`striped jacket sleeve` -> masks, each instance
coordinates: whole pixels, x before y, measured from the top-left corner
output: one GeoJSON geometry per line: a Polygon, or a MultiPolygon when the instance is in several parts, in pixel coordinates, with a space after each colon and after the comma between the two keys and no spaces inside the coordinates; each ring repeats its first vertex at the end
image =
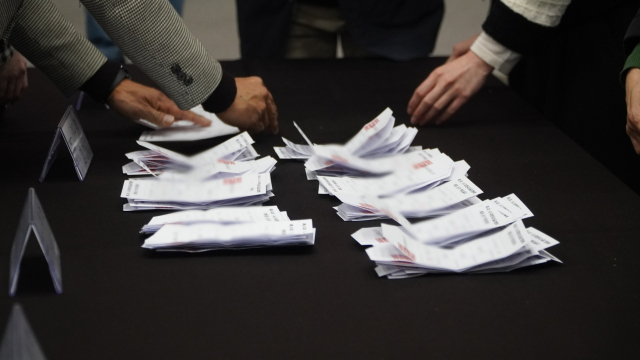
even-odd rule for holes
{"type": "Polygon", "coordinates": [[[0,17],[3,37],[14,47],[49,77],[67,97],[79,88],[101,68],[107,60],[90,42],[76,32],[72,24],[66,21],[50,0],[24,0],[20,1],[2,0],[0,8],[2,13],[0,17]]]}
{"type": "MultiPolygon", "coordinates": [[[[225,100],[212,98],[225,96],[223,87],[232,88],[232,96],[220,110],[225,110],[235,98],[235,81],[224,78],[220,64],[208,54],[202,45],[191,33],[167,0],[81,0],[87,9],[119,48],[169,96],[182,109],[188,109],[210,100],[225,100]]],[[[215,108],[208,111],[217,112],[215,108]]]]}

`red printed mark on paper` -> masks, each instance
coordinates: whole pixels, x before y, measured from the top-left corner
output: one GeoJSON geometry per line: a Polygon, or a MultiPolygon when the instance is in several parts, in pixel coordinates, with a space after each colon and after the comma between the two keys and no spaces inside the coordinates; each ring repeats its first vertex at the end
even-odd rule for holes
{"type": "Polygon", "coordinates": [[[418,163],[415,163],[413,166],[414,169],[419,169],[433,164],[430,160],[426,160],[418,163]]]}
{"type": "Polygon", "coordinates": [[[415,254],[414,254],[404,246],[402,244],[398,244],[397,247],[411,259],[411,261],[414,261],[415,259],[415,254]]]}
{"type": "Polygon", "coordinates": [[[229,165],[234,165],[235,163],[234,161],[228,160],[218,159],[220,160],[216,160],[220,163],[221,163],[229,165]]]}
{"type": "Polygon", "coordinates": [[[223,180],[223,184],[226,185],[230,185],[240,183],[242,182],[242,177],[236,177],[234,178],[228,178],[223,180]]]}
{"type": "Polygon", "coordinates": [[[385,238],[376,238],[375,240],[379,243],[388,243],[388,240],[385,238]]]}
{"type": "Polygon", "coordinates": [[[381,121],[377,118],[376,118],[369,123],[365,125],[364,130],[367,131],[371,129],[381,121]]]}
{"type": "Polygon", "coordinates": [[[396,221],[398,221],[396,216],[392,214],[389,210],[384,209],[380,209],[381,212],[386,215],[392,219],[396,221]]]}
{"type": "Polygon", "coordinates": [[[344,162],[344,163],[348,163],[348,160],[340,156],[333,154],[332,153],[331,158],[337,161],[344,162]]]}
{"type": "Polygon", "coordinates": [[[403,261],[410,261],[412,260],[408,257],[404,255],[393,254],[392,256],[394,260],[403,261]]]}
{"type": "Polygon", "coordinates": [[[359,204],[359,208],[360,207],[368,209],[377,210],[377,208],[369,204],[364,203],[360,202],[359,204]]]}

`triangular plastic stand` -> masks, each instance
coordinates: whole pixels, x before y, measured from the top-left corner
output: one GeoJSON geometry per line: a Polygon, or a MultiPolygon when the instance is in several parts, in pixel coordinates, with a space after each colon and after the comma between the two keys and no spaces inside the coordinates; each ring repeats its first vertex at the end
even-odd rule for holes
{"type": "Polygon", "coordinates": [[[22,213],[16,233],[11,251],[10,268],[9,291],[10,296],[14,296],[16,292],[18,280],[20,273],[20,267],[29,237],[32,231],[35,233],[38,242],[48,263],[50,272],[54,285],[55,289],[58,294],[62,293],[62,286],[60,256],[59,250],[51,229],[45,215],[42,207],[33,188],[30,188],[28,194],[22,213]]]}
{"type": "Polygon", "coordinates": [[[20,305],[15,303],[14,305],[0,345],[0,360],[45,360],[46,358],[36,338],[20,305]]]}

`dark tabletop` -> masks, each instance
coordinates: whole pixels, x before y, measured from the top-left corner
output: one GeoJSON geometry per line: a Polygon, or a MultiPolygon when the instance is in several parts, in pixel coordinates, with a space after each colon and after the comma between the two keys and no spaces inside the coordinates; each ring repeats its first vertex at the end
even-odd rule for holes
{"type": "MultiPolygon", "coordinates": [[[[250,358],[301,359],[356,358],[377,359],[632,358],[640,335],[640,198],[506,87],[493,80],[445,126],[421,128],[413,144],[438,148],[455,160],[465,159],[471,166],[470,179],[485,191],[484,199],[516,193],[536,215],[525,222],[561,241],[549,251],[564,261],[564,265],[546,264],[506,273],[478,275],[433,275],[404,280],[377,278],[373,264],[350,234],[362,227],[378,226],[379,222],[343,222],[332,208],[340,201],[317,193],[318,182],[306,180],[302,162],[281,160],[272,176],[275,196],[267,205],[277,205],[293,219],[312,218],[317,231],[315,247],[212,252],[201,254],[160,254],[141,248],[144,238],[137,232],[151,217],[165,212],[123,213],[120,191],[125,179],[120,167],[128,161],[123,153],[143,149],[134,142],[144,128],[122,119],[89,100],[78,114],[95,155],[84,182],[78,182],[69,155],[62,150],[44,184],[37,180],[59,119],[75,98],[66,99],[40,72],[29,70],[29,89],[17,106],[7,108],[0,124],[0,279],[0,289],[8,289],[9,253],[28,187],[35,187],[61,251],[64,293],[57,296],[33,238],[26,253],[17,297],[0,296],[0,329],[5,323],[13,303],[20,302],[48,359],[223,359],[250,358]]],[[[295,120],[315,143],[343,142],[388,105],[399,123],[409,124],[406,106],[413,89],[444,59],[399,63],[377,60],[300,61],[266,63],[230,62],[222,65],[235,76],[262,75],[278,105],[282,135],[299,144],[304,142],[291,123],[295,120]]],[[[279,136],[257,135],[255,147],[261,155],[275,156],[272,146],[284,146],[279,136]]],[[[221,138],[185,144],[165,143],[160,145],[192,154],[221,142],[221,138]]]]}

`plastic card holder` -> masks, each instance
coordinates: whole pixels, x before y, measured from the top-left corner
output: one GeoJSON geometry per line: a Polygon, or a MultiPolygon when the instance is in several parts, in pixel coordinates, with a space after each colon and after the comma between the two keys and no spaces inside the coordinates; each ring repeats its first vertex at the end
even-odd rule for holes
{"type": "Polygon", "coordinates": [[[93,153],[73,107],[69,105],[59,124],[39,179],[41,183],[43,182],[57,156],[58,146],[62,137],[65,142],[73,160],[75,169],[79,179],[83,181],[86,176],[87,171],[93,157],[93,153]]]}
{"type": "Polygon", "coordinates": [[[20,273],[20,266],[29,237],[32,231],[33,231],[47,261],[55,289],[58,294],[62,293],[62,285],[60,255],[58,247],[53,234],[34,189],[30,188],[28,194],[22,213],[11,250],[10,267],[9,292],[10,296],[14,296],[16,292],[18,280],[20,273]]]}
{"type": "Polygon", "coordinates": [[[28,359],[33,360],[45,360],[46,358],[28,321],[20,304],[14,304],[0,346],[0,360],[28,359]]]}

